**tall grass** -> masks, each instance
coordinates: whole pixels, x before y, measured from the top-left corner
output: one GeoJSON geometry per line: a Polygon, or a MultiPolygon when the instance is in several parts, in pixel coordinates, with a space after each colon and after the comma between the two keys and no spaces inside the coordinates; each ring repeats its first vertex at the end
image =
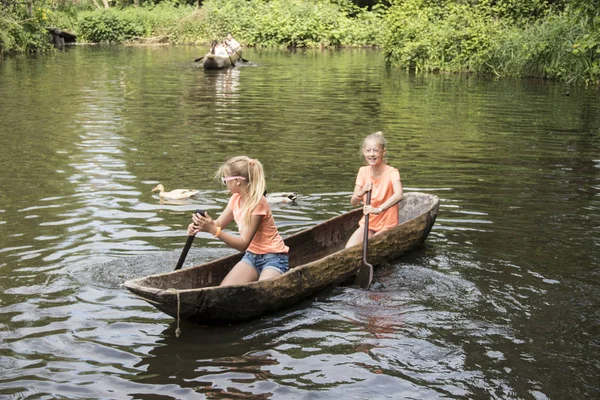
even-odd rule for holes
{"type": "Polygon", "coordinates": [[[482,61],[481,72],[490,72],[498,76],[535,77],[556,79],[571,83],[600,84],[600,31],[594,30],[594,24],[590,23],[588,19],[571,10],[567,10],[559,14],[549,16],[523,28],[509,27],[502,30],[493,46],[490,47],[487,55],[482,61]]]}
{"type": "Polygon", "coordinates": [[[521,51],[518,55],[523,61],[523,75],[550,78],[555,78],[570,82],[600,83],[600,31],[589,29],[593,26],[585,18],[581,19],[577,13],[566,12],[556,16],[551,16],[531,26],[523,32],[521,51]]]}
{"type": "Polygon", "coordinates": [[[593,20],[588,16],[568,7],[559,13],[547,13],[536,21],[515,23],[490,17],[488,13],[456,3],[442,8],[432,7],[391,7],[385,18],[384,52],[387,62],[396,67],[425,72],[471,72],[495,75],[501,77],[536,77],[557,79],[572,83],[600,84],[600,19],[593,20]]]}

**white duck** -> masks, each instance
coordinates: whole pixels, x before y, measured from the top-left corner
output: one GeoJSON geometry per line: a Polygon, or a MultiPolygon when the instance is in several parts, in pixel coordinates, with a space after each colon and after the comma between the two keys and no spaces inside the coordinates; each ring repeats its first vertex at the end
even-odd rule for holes
{"type": "Polygon", "coordinates": [[[297,199],[298,195],[297,193],[287,193],[280,192],[276,193],[268,193],[266,194],[266,198],[269,203],[284,203],[282,204],[293,203],[297,199]]]}
{"type": "Polygon", "coordinates": [[[184,189],[176,189],[166,192],[164,187],[162,184],[158,184],[157,186],[152,189],[152,192],[159,191],[159,195],[161,199],[170,199],[175,200],[186,199],[191,197],[195,195],[199,192],[198,190],[184,189]]]}

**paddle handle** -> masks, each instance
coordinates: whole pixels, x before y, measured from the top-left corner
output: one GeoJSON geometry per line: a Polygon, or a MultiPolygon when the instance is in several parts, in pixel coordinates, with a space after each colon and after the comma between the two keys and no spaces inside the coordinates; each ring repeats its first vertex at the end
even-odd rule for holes
{"type": "MultiPolygon", "coordinates": [[[[359,269],[355,278],[355,283],[364,289],[369,289],[371,283],[373,278],[373,266],[367,262],[367,253],[369,233],[369,213],[365,217],[364,228],[364,232],[362,254],[362,265],[359,269]]],[[[370,205],[371,195],[370,189],[367,193],[367,197],[365,205],[370,205]]]]}
{"type": "MultiPolygon", "coordinates": [[[[363,246],[363,264],[368,264],[367,259],[368,236],[369,232],[369,214],[365,215],[364,231],[363,246]]],[[[366,205],[370,205],[371,201],[371,190],[367,191],[366,205]]]]}
{"type": "MultiPolygon", "coordinates": [[[[182,267],[185,260],[194,240],[195,236],[196,235],[191,235],[193,236],[189,236],[183,249],[177,264],[174,270],[178,270],[182,267]]],[[[207,211],[198,209],[194,212],[203,215],[201,216],[206,216],[206,212],[207,211]]]]}
{"type": "Polygon", "coordinates": [[[248,62],[248,60],[243,58],[239,52],[239,51],[236,50],[235,53],[239,56],[241,61],[244,62],[248,62]]]}
{"type": "Polygon", "coordinates": [[[195,237],[193,234],[192,236],[188,236],[188,238],[184,247],[181,254],[177,264],[174,270],[178,270],[182,267],[188,253],[191,247],[195,237]]]}

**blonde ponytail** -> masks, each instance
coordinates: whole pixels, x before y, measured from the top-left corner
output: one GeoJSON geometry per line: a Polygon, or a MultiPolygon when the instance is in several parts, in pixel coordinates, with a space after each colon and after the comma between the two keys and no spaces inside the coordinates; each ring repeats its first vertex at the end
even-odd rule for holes
{"type": "Polygon", "coordinates": [[[244,226],[249,226],[251,219],[253,210],[254,211],[261,201],[265,191],[266,185],[262,164],[257,159],[249,159],[247,168],[248,182],[248,197],[246,202],[241,208],[241,213],[243,217],[244,226]]]}

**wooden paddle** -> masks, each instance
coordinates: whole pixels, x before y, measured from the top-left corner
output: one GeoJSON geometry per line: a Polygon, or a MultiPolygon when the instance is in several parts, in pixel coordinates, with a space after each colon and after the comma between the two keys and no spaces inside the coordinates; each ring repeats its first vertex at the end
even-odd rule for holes
{"type": "MultiPolygon", "coordinates": [[[[369,231],[369,214],[365,215],[364,232],[363,244],[362,261],[362,265],[358,271],[354,283],[362,288],[367,289],[369,288],[373,278],[373,266],[369,263],[367,261],[368,235],[369,231]]],[[[367,193],[366,205],[370,205],[371,197],[371,189],[367,193]]]]}
{"type": "Polygon", "coordinates": [[[248,62],[250,61],[248,60],[243,58],[239,52],[238,51],[234,51],[240,58],[241,61],[245,63],[248,62]]]}
{"type": "MultiPolygon", "coordinates": [[[[195,237],[194,235],[190,236],[189,235],[183,249],[177,264],[174,270],[178,270],[181,269],[193,242],[195,237]]],[[[200,214],[204,217],[206,215],[204,210],[200,210],[198,208],[195,212],[200,214]]]]}
{"type": "Polygon", "coordinates": [[[232,66],[235,67],[236,65],[231,56],[232,55],[228,53],[228,56],[230,60],[232,66]]]}
{"type": "Polygon", "coordinates": [[[240,61],[243,62],[249,62],[249,60],[243,58],[241,54],[237,51],[239,50],[233,50],[233,48],[225,42],[224,41],[223,45],[230,49],[239,56],[240,61]]]}
{"type": "Polygon", "coordinates": [[[197,62],[201,61],[204,57],[203,55],[202,57],[195,59],[194,62],[197,62]]]}

